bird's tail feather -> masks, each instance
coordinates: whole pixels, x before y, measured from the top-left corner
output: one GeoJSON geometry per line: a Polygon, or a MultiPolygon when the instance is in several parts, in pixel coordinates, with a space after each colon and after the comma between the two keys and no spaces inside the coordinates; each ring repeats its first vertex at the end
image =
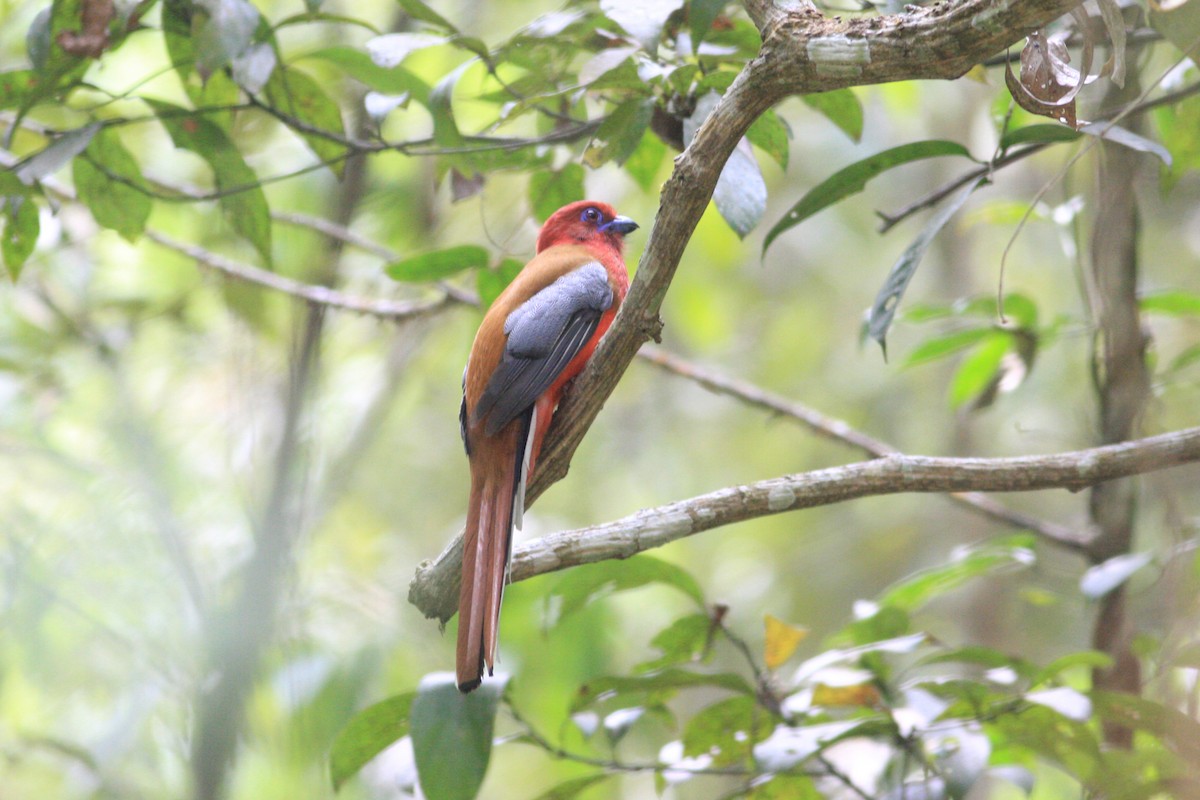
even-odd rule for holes
{"type": "Polygon", "coordinates": [[[496,460],[501,465],[494,471],[473,475],[464,540],[462,581],[459,604],[459,624],[456,665],[458,688],[467,693],[479,686],[485,667],[490,675],[495,662],[502,597],[508,573],[514,523],[519,527],[524,504],[524,491],[529,465],[534,413],[532,409],[514,422],[511,458],[496,460]]]}

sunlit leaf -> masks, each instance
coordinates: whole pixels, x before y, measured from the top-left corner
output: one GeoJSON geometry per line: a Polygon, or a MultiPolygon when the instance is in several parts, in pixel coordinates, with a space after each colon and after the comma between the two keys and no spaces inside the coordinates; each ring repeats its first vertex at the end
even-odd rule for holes
{"type": "Polygon", "coordinates": [[[1194,135],[1195,131],[1200,129],[1200,97],[1191,97],[1181,102],[1155,109],[1153,113],[1160,139],[1172,156],[1173,167],[1169,169],[1164,167],[1161,171],[1161,179],[1164,187],[1170,191],[1186,173],[1200,169],[1200,138],[1194,135]]]}
{"type": "Polygon", "coordinates": [[[433,117],[434,139],[437,144],[444,147],[460,146],[464,141],[455,121],[452,100],[454,91],[460,78],[475,63],[468,61],[453,70],[440,80],[429,93],[428,107],[433,117]]]}
{"type": "Polygon", "coordinates": [[[382,751],[401,738],[409,733],[409,714],[416,692],[409,692],[386,699],[357,713],[337,736],[330,751],[330,770],[332,783],[335,791],[345,782],[382,751]]]}
{"type": "Polygon", "coordinates": [[[633,589],[653,584],[662,584],[680,590],[703,608],[704,602],[702,590],[694,578],[679,566],[645,554],[640,554],[621,561],[608,561],[582,565],[571,570],[570,574],[559,580],[548,593],[548,601],[558,603],[558,622],[599,597],[618,591],[633,589]]]}
{"type": "Polygon", "coordinates": [[[260,20],[260,12],[247,0],[201,0],[195,5],[206,13],[193,35],[195,51],[195,66],[205,77],[228,65],[235,58],[241,55],[250,47],[260,20]]]}
{"type": "Polygon", "coordinates": [[[388,33],[371,39],[365,43],[365,48],[373,63],[381,68],[390,69],[400,65],[412,52],[447,43],[447,37],[420,32],[388,33]]]}
{"type": "Polygon", "coordinates": [[[771,736],[753,747],[753,756],[758,767],[766,772],[779,772],[792,769],[833,743],[856,729],[862,724],[862,720],[852,720],[797,727],[782,725],[777,726],[771,736]]]}
{"type": "Polygon", "coordinates": [[[249,46],[244,52],[232,59],[231,70],[234,82],[248,93],[255,94],[261,91],[276,70],[277,62],[276,49],[266,42],[260,42],[249,46]]]}
{"type": "Polygon", "coordinates": [[[810,679],[821,671],[834,665],[846,663],[856,663],[864,656],[875,653],[891,653],[895,654],[911,652],[925,642],[927,638],[923,632],[876,642],[852,648],[828,650],[802,663],[798,668],[793,679],[793,683],[800,684],[810,679]]]}
{"type": "Polygon", "coordinates": [[[638,41],[646,51],[652,54],[657,50],[658,41],[668,17],[682,6],[684,0],[600,0],[600,8],[604,14],[638,41]]]}
{"type": "Polygon", "coordinates": [[[614,745],[624,738],[634,723],[642,717],[646,712],[645,708],[635,706],[618,709],[604,716],[602,725],[610,744],[614,745]]]}
{"type": "Polygon", "coordinates": [[[764,617],[765,630],[764,645],[764,658],[767,669],[776,670],[791,657],[809,632],[807,628],[792,625],[777,618],[767,613],[764,617]]]}
{"type": "Polygon", "coordinates": [[[867,316],[867,333],[879,344],[886,355],[886,336],[901,299],[918,266],[934,237],[967,200],[975,189],[983,183],[983,178],[969,183],[948,199],[928,221],[925,226],[893,266],[887,278],[867,316]]]}
{"type": "Polygon", "coordinates": [[[777,237],[819,211],[864,189],[867,182],[888,169],[917,160],[934,157],[953,155],[971,158],[969,151],[959,143],[942,140],[929,140],[902,145],[882,152],[845,167],[812,189],[770,230],[764,241],[764,252],[777,237]]]}
{"type": "Polygon", "coordinates": [[[1089,599],[1099,599],[1124,583],[1138,571],[1152,562],[1153,555],[1145,551],[1144,553],[1125,553],[1113,557],[1088,569],[1080,578],[1080,591],[1089,599]]]}
{"type": "Polygon", "coordinates": [[[421,282],[442,279],[465,270],[486,267],[489,260],[489,253],[485,248],[475,245],[461,245],[414,256],[388,265],[385,269],[386,273],[395,280],[410,282],[421,282]]]}
{"type": "Polygon", "coordinates": [[[477,290],[480,301],[480,308],[487,309],[519,273],[524,266],[523,262],[512,258],[506,258],[495,268],[480,268],[477,274],[477,290]]]}
{"type": "Polygon", "coordinates": [[[585,87],[597,83],[603,78],[613,72],[624,67],[628,67],[636,78],[636,70],[632,65],[632,58],[638,49],[634,47],[616,47],[603,50],[582,65],[578,74],[579,83],[585,87]]]}
{"type": "Polygon", "coordinates": [[[860,142],[863,130],[864,116],[861,102],[851,89],[839,89],[831,91],[804,95],[801,98],[806,104],[826,117],[847,135],[853,142],[860,142]]]}
{"type": "Polygon", "coordinates": [[[161,101],[145,100],[153,109],[176,146],[194,152],[205,160],[212,170],[216,187],[222,194],[217,201],[232,228],[252,244],[266,263],[271,263],[271,223],[268,205],[256,175],[249,167],[225,132],[202,114],[189,115],[178,107],[161,101]]]}
{"type": "Polygon", "coordinates": [[[836,685],[819,682],[813,687],[812,705],[827,707],[876,707],[882,700],[878,689],[873,683],[867,682],[852,683],[847,685],[836,685]]]}
{"type": "Polygon", "coordinates": [[[296,126],[296,132],[303,138],[315,155],[340,177],[345,169],[344,157],[349,147],[336,140],[346,136],[340,108],[321,88],[312,78],[295,68],[276,70],[267,84],[265,94],[268,102],[281,113],[301,124],[296,126]]]}
{"type": "Polygon", "coordinates": [[[434,673],[425,676],[420,683],[410,710],[411,737],[422,791],[429,800],[473,800],[482,784],[490,758],[493,741],[492,733],[496,714],[507,679],[501,676],[493,676],[470,694],[459,693],[456,676],[450,673],[434,673]]]}
{"type": "Polygon", "coordinates": [[[1105,122],[1095,122],[1083,126],[1078,129],[1082,133],[1095,136],[1124,146],[1137,151],[1151,154],[1157,157],[1169,168],[1172,163],[1172,157],[1169,151],[1159,143],[1114,124],[1105,122]]]}
{"type": "Polygon", "coordinates": [[[13,172],[23,183],[30,184],[51,175],[84,150],[101,127],[99,123],[93,123],[86,126],[69,131],[57,137],[48,146],[26,159],[14,168],[13,172]]]}
{"type": "Polygon", "coordinates": [[[145,191],[140,189],[143,183],[140,167],[113,129],[102,129],[97,134],[82,155],[73,161],[73,181],[79,198],[89,209],[98,224],[116,231],[124,238],[132,242],[141,235],[152,208],[152,201],[145,191]]]}
{"type": "Polygon", "coordinates": [[[1118,723],[1135,730],[1146,731],[1162,739],[1191,764],[1200,764],[1200,723],[1185,713],[1146,698],[1124,693],[1093,690],[1091,696],[1097,716],[1102,719],[1118,723]]]}
{"type": "Polygon", "coordinates": [[[1068,687],[1059,687],[1029,693],[1024,696],[1027,701],[1050,708],[1065,717],[1080,722],[1086,721],[1091,717],[1092,705],[1088,697],[1077,691],[1068,687]]]}
{"type": "Polygon", "coordinates": [[[827,796],[817,788],[812,779],[807,775],[792,773],[765,775],[766,780],[754,782],[748,792],[743,796],[748,800],[822,800],[827,796]]]}

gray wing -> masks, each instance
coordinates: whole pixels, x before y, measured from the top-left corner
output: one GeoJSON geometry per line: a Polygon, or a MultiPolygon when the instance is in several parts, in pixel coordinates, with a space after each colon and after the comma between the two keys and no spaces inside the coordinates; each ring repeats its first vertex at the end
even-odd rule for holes
{"type": "Polygon", "coordinates": [[[606,270],[597,262],[589,262],[539,291],[509,314],[503,327],[507,337],[505,350],[472,415],[476,422],[488,415],[484,433],[493,435],[533,404],[594,335],[601,316],[612,305],[613,297],[606,270]]]}

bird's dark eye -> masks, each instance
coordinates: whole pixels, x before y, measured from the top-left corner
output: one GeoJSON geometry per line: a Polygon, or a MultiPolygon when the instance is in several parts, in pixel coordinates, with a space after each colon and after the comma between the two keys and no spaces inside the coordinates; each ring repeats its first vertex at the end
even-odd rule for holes
{"type": "Polygon", "coordinates": [[[582,221],[594,224],[600,222],[602,218],[601,212],[596,207],[588,207],[582,212],[581,217],[582,221]]]}

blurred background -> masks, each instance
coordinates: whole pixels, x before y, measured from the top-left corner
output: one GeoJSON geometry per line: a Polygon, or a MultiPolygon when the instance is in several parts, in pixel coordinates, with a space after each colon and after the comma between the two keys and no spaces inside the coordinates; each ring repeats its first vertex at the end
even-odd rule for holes
{"type": "MultiPolygon", "coordinates": [[[[423,674],[452,668],[455,622],[444,632],[405,601],[410,578],[461,530],[469,480],[456,421],[463,365],[482,312],[460,303],[400,323],[329,309],[227,278],[147,236],[130,243],[69,200],[42,203],[38,245],[19,279],[0,286],[0,797],[186,797],[196,717],[222,711],[195,704],[227,632],[264,633],[228,787],[233,798],[331,798],[325,756],[338,730],[362,706],[415,687],[423,674]],[[271,525],[283,527],[283,550],[264,556],[254,544],[271,525]],[[256,606],[250,577],[261,568],[276,597],[256,606]]],[[[1071,144],[997,173],[938,237],[912,283],[884,353],[860,335],[865,310],[929,211],[880,234],[878,211],[893,212],[971,167],[964,158],[929,159],[883,174],[858,195],[784,233],[762,257],[764,232],[812,187],[844,165],[903,142],[948,138],[989,159],[1008,103],[1000,69],[982,79],[856,88],[866,123],[858,143],[797,98],[777,108],[793,133],[788,169],[758,153],[770,196],[763,224],[741,240],[711,207],[693,237],[663,308],[663,349],[815,408],[911,454],[1000,456],[1057,452],[1096,445],[1099,413],[1091,375],[1092,318],[1082,291],[1096,153],[1065,168],[1071,144]],[[996,294],[1002,252],[1011,239],[1003,290],[1029,298],[1046,333],[1025,379],[982,409],[949,401],[958,358],[908,364],[920,343],[953,330],[962,318],[907,312],[996,294]],[[1019,234],[1015,226],[1031,201],[1036,210],[1019,234]]],[[[694,574],[709,601],[728,604],[727,624],[758,650],[765,613],[812,629],[802,654],[852,619],[852,605],[962,547],[1011,531],[931,495],[881,497],[756,520],[685,539],[654,553],[694,574]]],[[[570,472],[527,513],[523,539],[604,521],[723,487],[860,460],[861,454],[636,359],[575,456],[570,472]]],[[[277,274],[371,298],[437,298],[440,289],[394,283],[383,271],[389,260],[459,244],[480,244],[497,257],[529,258],[536,233],[525,172],[492,172],[479,193],[458,201],[433,161],[392,152],[351,163],[343,181],[322,169],[263,186],[272,211],[335,220],[373,247],[338,243],[301,218],[274,220],[271,245],[277,274]]],[[[545,596],[563,573],[518,583],[506,591],[501,656],[513,703],[535,727],[558,732],[579,684],[653,658],[652,637],[690,608],[686,596],[662,587],[617,594],[551,626],[545,596]]],[[[1036,565],[976,581],[925,608],[919,626],[948,643],[989,645],[1039,662],[1088,647],[1094,608],[1077,589],[1084,559],[1041,543],[1036,565]]],[[[1200,177],[1182,170],[1164,189],[1158,161],[1146,155],[1137,174],[1143,289],[1200,293],[1200,177]]],[[[1194,467],[1142,477],[1136,550],[1167,552],[1194,536],[1200,507],[1194,467]]],[[[285,59],[318,77],[358,126],[364,88],[308,52],[338,44],[361,48],[373,33],[330,21],[279,28],[285,59]]],[[[87,75],[98,88],[184,102],[159,36],[136,35],[87,75]]],[[[1189,583],[1158,569],[1133,583],[1135,624],[1150,648],[1194,625],[1189,583]]],[[[256,257],[211,204],[157,202],[146,228],[245,263],[256,257]]],[[[643,224],[628,240],[628,264],[638,264],[671,163],[665,155],[649,191],[613,163],[586,172],[585,191],[643,224]]],[[[482,797],[534,796],[575,769],[522,744],[497,749],[482,797]]],[[[177,186],[206,185],[208,168],[154,125],[127,125],[120,136],[153,178],[177,186]]],[[[238,146],[260,178],[291,173],[313,162],[299,137],[250,114],[235,123],[238,146]]],[[[557,4],[528,0],[435,4],[466,33],[495,44],[557,4]]],[[[1196,424],[1200,377],[1196,363],[1168,375],[1158,370],[1143,428],[1150,434],[1196,424]]],[[[1166,365],[1200,341],[1200,317],[1147,315],[1154,364],[1166,365]]],[[[1086,497],[1056,490],[1002,498],[1010,506],[1071,527],[1086,524],[1086,497]]],[[[404,753],[391,753],[339,792],[345,798],[406,797],[404,753]]],[[[25,36],[42,2],[2,0],[0,58],[6,70],[26,63],[25,36]]],[[[456,50],[430,47],[404,62],[431,83],[462,60],[456,50]]],[[[321,9],[394,25],[398,9],[388,2],[327,3],[321,9]]],[[[394,140],[429,135],[429,116],[411,110],[389,115],[383,131],[394,140]]],[[[652,775],[628,775],[588,796],[652,797],[652,775]]],[[[73,109],[46,107],[34,115],[40,124],[69,128],[73,109]]],[[[300,11],[299,4],[261,0],[255,5],[272,21],[300,11]]],[[[456,110],[463,130],[476,130],[468,85],[456,110]]],[[[7,149],[21,154],[36,148],[34,132],[17,131],[7,149]]],[[[651,725],[622,747],[634,752],[663,736],[651,725]]],[[[1171,62],[1141,56],[1147,83],[1171,62]]],[[[714,796],[700,786],[677,788],[683,798],[714,796]]],[[[560,148],[555,165],[579,159],[578,149],[560,148]]],[[[1098,91],[1080,106],[1085,118],[1101,100],[1098,91]]],[[[449,280],[473,292],[473,274],[449,280]]]]}

